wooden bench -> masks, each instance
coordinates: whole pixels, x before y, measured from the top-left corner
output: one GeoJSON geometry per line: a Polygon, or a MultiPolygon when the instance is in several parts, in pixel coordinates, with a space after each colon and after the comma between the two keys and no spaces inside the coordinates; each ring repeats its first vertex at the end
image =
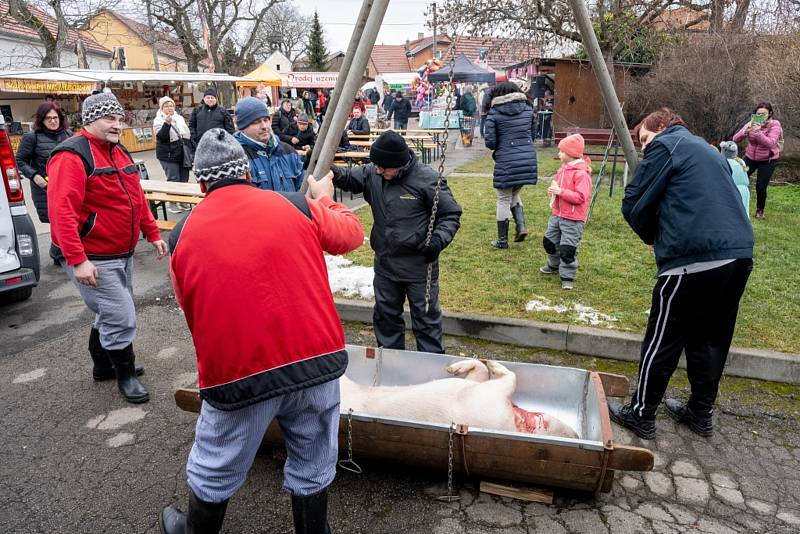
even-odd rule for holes
{"type": "Polygon", "coordinates": [[[173,230],[178,223],[178,221],[170,220],[163,220],[157,219],[156,221],[157,225],[160,230],[169,231],[173,230]]]}

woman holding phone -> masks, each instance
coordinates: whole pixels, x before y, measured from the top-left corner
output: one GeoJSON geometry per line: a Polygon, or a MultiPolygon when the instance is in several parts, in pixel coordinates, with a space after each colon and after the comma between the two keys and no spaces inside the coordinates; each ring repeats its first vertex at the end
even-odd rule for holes
{"type": "Polygon", "coordinates": [[[741,128],[733,137],[733,141],[737,143],[746,137],[748,141],[744,159],[748,170],[748,176],[757,170],[756,193],[756,219],[764,219],[764,212],[767,195],[767,188],[774,171],[780,155],[783,134],[780,122],[773,117],[773,109],[770,103],[762,102],[757,104],[750,121],[741,128]]]}

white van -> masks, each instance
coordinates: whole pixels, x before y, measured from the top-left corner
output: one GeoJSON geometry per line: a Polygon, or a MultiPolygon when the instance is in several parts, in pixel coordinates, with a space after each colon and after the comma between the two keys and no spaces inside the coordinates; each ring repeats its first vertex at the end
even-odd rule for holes
{"type": "Polygon", "coordinates": [[[36,231],[25,204],[22,186],[22,179],[16,166],[15,157],[5,126],[5,120],[0,113],[0,173],[4,185],[0,189],[0,303],[16,302],[26,300],[31,296],[33,288],[38,284],[40,273],[40,261],[36,231]]]}

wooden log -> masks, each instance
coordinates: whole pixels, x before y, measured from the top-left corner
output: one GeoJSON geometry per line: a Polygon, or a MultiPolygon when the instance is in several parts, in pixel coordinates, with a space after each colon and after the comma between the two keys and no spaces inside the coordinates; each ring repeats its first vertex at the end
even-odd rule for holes
{"type": "Polygon", "coordinates": [[[553,491],[545,489],[528,487],[515,486],[485,481],[481,481],[479,488],[480,492],[531,502],[536,502],[549,505],[553,503],[553,491]]]}
{"type": "Polygon", "coordinates": [[[654,463],[654,454],[649,450],[644,448],[615,444],[613,449],[610,454],[608,465],[609,469],[636,471],[648,471],[652,470],[654,463]]]}
{"type": "Polygon", "coordinates": [[[598,375],[601,381],[606,396],[619,397],[623,397],[628,394],[630,386],[630,381],[626,376],[622,375],[602,372],[597,372],[598,375]]]}

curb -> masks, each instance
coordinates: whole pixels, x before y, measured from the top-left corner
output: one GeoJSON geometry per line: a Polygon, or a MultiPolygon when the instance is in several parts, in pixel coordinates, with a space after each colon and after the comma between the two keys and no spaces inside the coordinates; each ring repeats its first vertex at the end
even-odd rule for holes
{"type": "MultiPolygon", "coordinates": [[[[551,349],[573,353],[625,361],[639,362],[643,336],[625,332],[564,324],[443,311],[443,329],[445,334],[469,337],[521,346],[551,349]]],[[[800,385],[800,355],[756,349],[731,347],[725,369],[726,375],[800,385]]],[[[335,299],[340,318],[345,321],[372,323],[373,302],[344,299],[335,299]]],[[[406,325],[410,328],[410,316],[407,309],[404,314],[406,325]]],[[[682,355],[679,366],[685,368],[685,359],[682,355]]]]}

